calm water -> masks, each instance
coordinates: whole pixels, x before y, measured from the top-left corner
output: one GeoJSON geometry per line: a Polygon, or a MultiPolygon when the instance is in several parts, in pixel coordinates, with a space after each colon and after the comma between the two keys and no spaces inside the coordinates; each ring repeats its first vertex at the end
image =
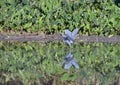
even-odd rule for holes
{"type": "Polygon", "coordinates": [[[83,78],[82,79],[83,83],[89,84],[93,84],[97,81],[101,83],[104,85],[111,83],[120,76],[120,43],[115,44],[105,43],[76,43],[71,46],[67,46],[66,44],[61,42],[57,43],[49,43],[43,44],[35,42],[0,42],[0,77],[0,83],[3,84],[3,83],[12,79],[16,79],[16,78],[20,80],[24,83],[28,83],[42,81],[43,78],[45,83],[46,82],[55,76],[59,77],[58,81],[62,84],[61,85],[68,81],[74,82],[78,82],[76,80],[83,78]],[[72,56],[72,58],[66,58],[66,57],[70,52],[72,56]],[[4,79],[2,78],[5,77],[4,79]]]}

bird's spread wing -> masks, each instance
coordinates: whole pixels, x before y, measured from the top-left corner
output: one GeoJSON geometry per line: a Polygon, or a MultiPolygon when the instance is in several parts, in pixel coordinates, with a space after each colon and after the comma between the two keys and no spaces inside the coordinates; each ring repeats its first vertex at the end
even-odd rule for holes
{"type": "Polygon", "coordinates": [[[72,36],[76,37],[76,36],[78,32],[78,28],[77,28],[72,32],[72,36]]]}
{"type": "Polygon", "coordinates": [[[67,29],[66,31],[65,29],[65,35],[71,35],[73,33],[71,32],[67,29]]]}
{"type": "Polygon", "coordinates": [[[74,41],[74,36],[71,34],[73,33],[68,30],[65,30],[65,34],[67,38],[68,36],[68,39],[74,41]]]}
{"type": "Polygon", "coordinates": [[[79,69],[79,66],[75,58],[71,59],[73,60],[67,61],[65,63],[64,69],[69,69],[72,65],[77,69],[79,69]]]}
{"type": "Polygon", "coordinates": [[[65,69],[69,69],[72,65],[72,63],[70,62],[66,62],[64,68],[65,69]]]}
{"type": "Polygon", "coordinates": [[[75,58],[71,61],[72,63],[76,69],[79,69],[79,66],[77,60],[75,58]]]}

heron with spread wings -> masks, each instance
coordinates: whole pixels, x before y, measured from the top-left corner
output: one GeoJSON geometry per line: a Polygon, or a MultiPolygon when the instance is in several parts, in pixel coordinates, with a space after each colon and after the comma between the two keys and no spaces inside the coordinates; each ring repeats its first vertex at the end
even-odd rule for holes
{"type": "Polygon", "coordinates": [[[67,43],[69,46],[73,44],[75,40],[76,36],[78,32],[78,28],[77,28],[72,32],[68,30],[69,29],[65,30],[65,34],[60,33],[60,34],[62,37],[65,43],[67,43]]]}

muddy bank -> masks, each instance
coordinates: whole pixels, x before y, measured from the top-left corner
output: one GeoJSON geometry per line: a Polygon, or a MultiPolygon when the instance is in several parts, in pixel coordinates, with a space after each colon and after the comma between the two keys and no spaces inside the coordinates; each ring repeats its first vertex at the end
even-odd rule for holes
{"type": "MultiPolygon", "coordinates": [[[[62,40],[62,38],[58,33],[51,35],[46,35],[42,33],[43,34],[28,34],[24,33],[26,34],[22,33],[24,34],[0,34],[0,41],[18,41],[22,42],[29,41],[34,41],[32,42],[36,41],[35,42],[37,41],[43,43],[48,42],[52,42],[50,41],[54,42],[57,42],[62,40]]],[[[93,36],[95,35],[91,36],[77,35],[76,41],[79,42],[101,42],[116,43],[120,43],[120,36],[111,36],[107,37],[103,36],[93,36]]]]}

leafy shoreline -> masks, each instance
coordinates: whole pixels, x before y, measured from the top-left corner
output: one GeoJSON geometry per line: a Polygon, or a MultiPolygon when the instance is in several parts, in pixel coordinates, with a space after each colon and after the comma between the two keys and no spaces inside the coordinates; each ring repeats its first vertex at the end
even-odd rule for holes
{"type": "Polygon", "coordinates": [[[107,1],[101,0],[103,1],[91,0],[87,1],[85,0],[81,1],[77,0],[76,1],[66,0],[44,0],[36,1],[38,0],[33,1],[29,0],[23,0],[19,1],[13,0],[8,1],[4,0],[1,0],[0,3],[0,11],[1,9],[0,16],[0,31],[7,30],[20,31],[33,32],[42,31],[46,33],[47,34],[52,34],[56,32],[66,30],[64,29],[74,30],[75,28],[79,28],[80,32],[79,33],[87,35],[106,35],[104,36],[113,35],[120,35],[120,8],[115,5],[114,0],[107,1]]]}

